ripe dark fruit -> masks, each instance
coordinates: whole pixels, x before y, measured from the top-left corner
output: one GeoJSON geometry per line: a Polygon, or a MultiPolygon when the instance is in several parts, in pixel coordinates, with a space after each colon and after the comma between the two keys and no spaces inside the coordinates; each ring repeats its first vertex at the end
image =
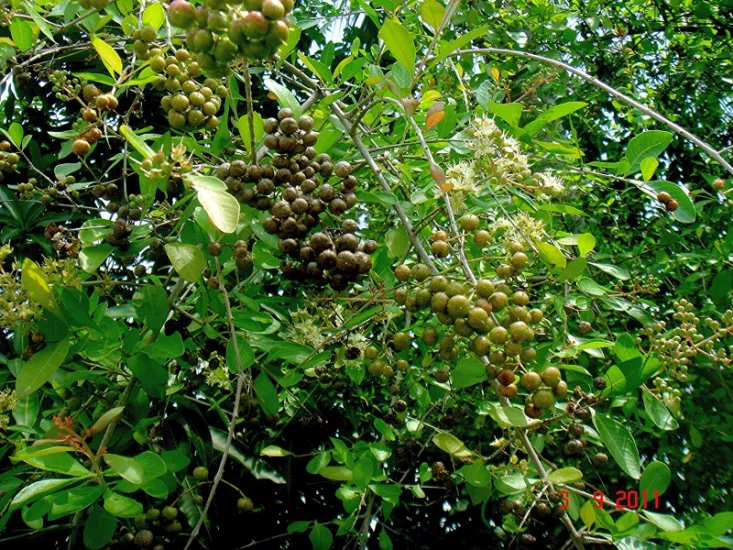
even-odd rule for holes
{"type": "Polygon", "coordinates": [[[221,243],[217,242],[213,242],[208,245],[207,249],[209,253],[213,256],[218,256],[220,255],[222,251],[222,247],[221,243]]]}
{"type": "Polygon", "coordinates": [[[558,385],[561,379],[561,372],[555,367],[547,367],[541,374],[541,378],[545,384],[553,388],[558,385]]]}
{"type": "Polygon", "coordinates": [[[607,384],[605,377],[601,376],[597,376],[599,377],[594,378],[593,383],[595,388],[601,390],[605,389],[607,384]]]}
{"type": "Polygon", "coordinates": [[[517,394],[518,390],[517,386],[515,384],[511,384],[505,386],[503,385],[499,387],[499,393],[504,397],[509,398],[513,398],[517,394]]]}
{"type": "Polygon", "coordinates": [[[679,204],[677,200],[673,199],[666,203],[666,210],[669,212],[673,212],[677,210],[679,206],[679,204]]]}
{"type": "Polygon", "coordinates": [[[593,465],[596,467],[600,467],[604,466],[608,463],[609,459],[607,455],[603,453],[598,453],[593,456],[592,461],[593,465]]]}
{"type": "Polygon", "coordinates": [[[712,182],[712,186],[715,190],[720,191],[724,189],[726,184],[725,180],[722,179],[722,178],[718,178],[712,182]]]}
{"type": "Polygon", "coordinates": [[[592,330],[592,326],[589,322],[583,321],[581,321],[578,326],[580,334],[585,334],[591,331],[592,330]]]}
{"type": "Polygon", "coordinates": [[[444,383],[448,381],[450,377],[449,372],[445,369],[438,369],[435,373],[435,379],[437,382],[444,383]]]}
{"type": "Polygon", "coordinates": [[[539,388],[542,382],[540,375],[534,372],[527,372],[522,376],[521,380],[521,384],[527,391],[533,392],[539,388]]]}
{"type": "Polygon", "coordinates": [[[72,151],[75,155],[79,156],[83,156],[87,154],[91,147],[88,141],[82,139],[78,139],[73,142],[72,147],[72,151]]]}
{"type": "Polygon", "coordinates": [[[656,199],[661,203],[665,204],[672,200],[672,199],[671,195],[667,192],[665,191],[661,191],[663,192],[658,193],[656,199]]]}
{"type": "Polygon", "coordinates": [[[208,478],[209,473],[207,468],[203,466],[198,466],[200,467],[195,468],[193,472],[193,477],[198,481],[206,481],[208,478]]]}
{"type": "Polygon", "coordinates": [[[137,532],[134,538],[134,543],[137,547],[142,548],[147,548],[152,546],[154,541],[154,535],[150,530],[144,529],[137,532]]]}
{"type": "Polygon", "coordinates": [[[514,372],[509,369],[503,369],[497,374],[497,379],[499,383],[506,386],[512,384],[514,381],[514,372]]]}
{"type": "Polygon", "coordinates": [[[542,409],[541,409],[532,403],[528,403],[525,405],[524,412],[529,418],[536,419],[540,418],[542,414],[542,409]]]}
{"type": "Polygon", "coordinates": [[[556,397],[560,398],[564,397],[567,393],[568,389],[567,383],[563,380],[561,380],[553,389],[553,393],[556,397]]]}

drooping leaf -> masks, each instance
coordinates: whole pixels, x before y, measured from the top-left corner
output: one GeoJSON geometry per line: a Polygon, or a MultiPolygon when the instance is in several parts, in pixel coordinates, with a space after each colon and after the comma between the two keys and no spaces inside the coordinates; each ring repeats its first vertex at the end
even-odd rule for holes
{"type": "Polygon", "coordinates": [[[633,436],[627,427],[619,423],[608,415],[596,411],[593,415],[593,423],[602,441],[616,462],[626,474],[635,479],[639,479],[641,475],[640,459],[638,450],[633,436]]]}
{"type": "Polygon", "coordinates": [[[40,351],[36,353],[26,362],[23,365],[16,381],[16,391],[19,397],[26,397],[40,388],[48,381],[58,368],[64,361],[68,353],[70,345],[68,337],[56,343],[50,343],[40,351]]]}
{"type": "Polygon", "coordinates": [[[397,18],[391,18],[385,20],[379,32],[379,36],[384,42],[387,48],[395,59],[405,67],[410,75],[413,75],[415,68],[416,50],[412,35],[400,22],[397,18]]]}
{"type": "Polygon", "coordinates": [[[660,495],[664,494],[670,483],[671,479],[671,472],[668,466],[662,462],[654,461],[646,466],[640,480],[640,491],[646,491],[648,500],[653,500],[655,496],[655,491],[660,495]]]}
{"type": "Polygon", "coordinates": [[[165,251],[173,266],[177,273],[186,280],[194,283],[198,281],[206,267],[206,260],[202,252],[194,245],[179,243],[170,243],[165,245],[165,251]]]}
{"type": "Polygon", "coordinates": [[[95,36],[90,40],[93,46],[99,55],[103,63],[112,77],[122,74],[123,67],[121,58],[113,48],[103,40],[95,36]]]}

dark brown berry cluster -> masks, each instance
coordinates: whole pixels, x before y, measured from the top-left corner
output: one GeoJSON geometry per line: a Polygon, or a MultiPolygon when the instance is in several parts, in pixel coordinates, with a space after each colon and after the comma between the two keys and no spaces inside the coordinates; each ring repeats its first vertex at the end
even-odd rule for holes
{"type": "Polygon", "coordinates": [[[255,59],[263,59],[275,53],[278,47],[288,40],[290,22],[287,16],[295,6],[293,0],[246,0],[241,6],[232,6],[235,2],[224,0],[208,0],[206,4],[197,7],[186,0],[174,0],[169,7],[169,20],[175,26],[188,30],[186,41],[188,48],[197,54],[197,60],[206,71],[224,71],[231,62],[239,55],[255,59]]]}
{"type": "Polygon", "coordinates": [[[354,220],[346,219],[340,228],[325,228],[308,236],[321,223],[319,215],[326,210],[335,215],[342,215],[357,204],[355,192],[357,180],[352,174],[353,168],[347,161],[333,164],[327,154],[317,155],[315,147],[319,135],[313,129],[313,119],[304,115],[296,119],[292,110],[286,108],[280,110],[277,117],[265,121],[265,145],[275,153],[271,165],[249,165],[240,160],[218,166],[217,176],[225,182],[229,190],[239,201],[261,210],[269,210],[270,216],[264,220],[264,230],[280,237],[279,250],[286,257],[281,266],[282,273],[289,279],[308,280],[317,284],[328,284],[339,291],[370,270],[372,263],[369,257],[376,249],[376,242],[363,240],[357,235],[358,225],[354,220]],[[333,184],[327,182],[333,176],[339,178],[341,183],[333,184]]]}
{"type": "Polygon", "coordinates": [[[124,251],[128,249],[130,245],[129,238],[132,232],[133,226],[125,220],[117,219],[112,225],[112,230],[110,234],[108,234],[105,240],[110,244],[119,248],[124,251]]]}
{"type": "Polygon", "coordinates": [[[199,63],[193,60],[187,50],[181,48],[175,52],[175,56],[165,56],[156,49],[151,52],[151,68],[161,75],[153,83],[154,89],[170,92],[161,99],[161,106],[168,115],[168,121],[172,128],[181,130],[185,129],[214,131],[218,128],[217,114],[221,108],[222,100],[228,96],[228,90],[223,81],[208,77],[201,84],[197,80],[204,72],[199,63]]]}

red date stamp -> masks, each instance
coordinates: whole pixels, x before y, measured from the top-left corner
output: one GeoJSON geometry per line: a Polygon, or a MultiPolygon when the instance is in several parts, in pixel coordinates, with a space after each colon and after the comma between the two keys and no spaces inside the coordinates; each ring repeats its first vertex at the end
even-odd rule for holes
{"type": "MultiPolygon", "coordinates": [[[[606,502],[614,504],[617,510],[628,509],[632,510],[639,509],[659,509],[659,492],[656,490],[649,492],[645,490],[640,491],[632,490],[617,490],[615,503],[601,491],[595,491],[593,495],[593,506],[598,509],[603,508],[606,502]]],[[[561,498],[559,505],[560,509],[567,509],[570,504],[568,491],[562,490],[558,492],[561,498]]]]}

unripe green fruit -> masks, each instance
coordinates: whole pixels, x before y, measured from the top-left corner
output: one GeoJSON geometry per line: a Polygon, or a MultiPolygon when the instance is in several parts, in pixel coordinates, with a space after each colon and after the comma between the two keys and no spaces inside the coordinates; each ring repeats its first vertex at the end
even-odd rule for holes
{"type": "Polygon", "coordinates": [[[490,243],[491,239],[491,235],[488,231],[484,230],[478,230],[474,235],[473,239],[475,244],[480,247],[486,247],[490,243]]]}
{"type": "Polygon", "coordinates": [[[519,342],[525,341],[530,339],[532,335],[531,330],[524,321],[516,321],[510,325],[509,330],[511,336],[514,341],[519,342]]]}
{"type": "Polygon", "coordinates": [[[231,62],[237,56],[238,50],[237,46],[230,40],[226,39],[220,39],[217,43],[214,50],[214,57],[219,64],[225,64],[231,62]]]}
{"type": "Polygon", "coordinates": [[[186,116],[183,114],[174,110],[170,110],[168,114],[168,119],[169,123],[173,128],[180,129],[184,128],[186,124],[186,116]]]}
{"type": "Polygon", "coordinates": [[[457,319],[454,323],[454,330],[458,336],[468,337],[472,335],[474,331],[465,318],[460,318],[462,319],[457,319]]]}
{"type": "Polygon", "coordinates": [[[434,346],[437,342],[439,337],[439,333],[434,327],[428,327],[424,329],[422,338],[425,344],[429,346],[434,346]]]}
{"type": "Polygon", "coordinates": [[[447,242],[441,241],[437,241],[432,243],[431,247],[431,251],[434,256],[438,258],[443,258],[447,256],[450,252],[450,247],[447,242]]]}
{"type": "Polygon", "coordinates": [[[478,336],[473,339],[471,343],[473,351],[479,356],[484,356],[489,353],[490,349],[490,340],[485,336],[478,336]]]}
{"type": "Polygon", "coordinates": [[[475,290],[478,295],[483,298],[490,298],[495,291],[495,287],[492,281],[485,279],[481,279],[476,283],[475,290]]]}
{"type": "Polygon", "coordinates": [[[568,389],[567,383],[563,380],[562,380],[553,388],[553,392],[555,396],[559,398],[563,398],[567,393],[568,389]]]}
{"type": "Polygon", "coordinates": [[[199,29],[194,33],[192,42],[189,46],[189,48],[197,52],[204,52],[208,51],[212,49],[214,40],[211,32],[205,29],[199,29]]]}
{"type": "Polygon", "coordinates": [[[489,300],[491,304],[494,311],[499,311],[504,308],[508,305],[508,298],[506,294],[502,292],[495,292],[490,298],[489,300]]]}
{"type": "Polygon", "coordinates": [[[448,300],[447,309],[448,314],[454,319],[462,318],[467,316],[469,312],[471,304],[467,297],[460,295],[455,295],[448,300]]]}
{"type": "Polygon", "coordinates": [[[432,295],[429,290],[425,289],[420,289],[415,295],[415,297],[418,307],[423,308],[431,306],[432,295]]]}
{"type": "Polygon", "coordinates": [[[407,297],[407,290],[404,288],[399,288],[394,290],[394,297],[395,301],[399,304],[405,304],[407,297]]]}
{"type": "Polygon", "coordinates": [[[483,309],[479,307],[474,307],[469,311],[468,318],[468,324],[473,328],[479,331],[484,331],[487,325],[489,317],[488,313],[483,309]]]}
{"type": "Polygon", "coordinates": [[[148,43],[155,41],[157,37],[157,33],[156,29],[151,26],[145,26],[141,31],[140,37],[143,42],[148,43]]]}
{"type": "Polygon", "coordinates": [[[411,271],[410,267],[404,264],[401,264],[395,269],[394,274],[396,278],[400,281],[407,281],[411,275],[411,271]]]}
{"type": "Polygon", "coordinates": [[[208,478],[209,472],[207,468],[203,466],[199,466],[194,469],[193,473],[193,477],[198,481],[206,481],[208,478]]]}
{"type": "Polygon", "coordinates": [[[528,391],[533,392],[537,390],[540,386],[542,382],[540,375],[535,372],[526,372],[522,377],[521,381],[521,385],[528,391]]]}
{"type": "Polygon", "coordinates": [[[396,334],[395,333],[393,340],[394,346],[397,351],[402,351],[406,349],[410,346],[411,340],[410,336],[407,333],[401,332],[396,334]]]}
{"type": "Polygon", "coordinates": [[[162,516],[167,520],[171,521],[175,519],[176,518],[178,514],[178,509],[175,507],[171,506],[167,506],[163,508],[162,512],[162,516]]]}
{"type": "Polygon", "coordinates": [[[504,351],[507,357],[516,357],[520,355],[523,349],[521,343],[513,341],[508,341],[504,346],[504,351]]]}
{"type": "Polygon", "coordinates": [[[540,409],[545,410],[552,408],[554,404],[554,396],[551,390],[547,389],[538,389],[532,396],[532,404],[540,409]]]}
{"type": "Polygon", "coordinates": [[[477,229],[480,223],[478,216],[470,214],[468,214],[461,217],[459,221],[461,228],[465,231],[473,231],[477,229]]]}
{"type": "Polygon", "coordinates": [[[438,275],[433,278],[430,283],[430,291],[434,293],[445,292],[448,286],[449,282],[447,278],[443,276],[438,275]]]}
{"type": "Polygon", "coordinates": [[[465,288],[462,283],[455,281],[451,281],[448,285],[445,292],[449,297],[460,295],[465,295],[465,288]]]}
{"type": "Polygon", "coordinates": [[[182,94],[177,94],[171,98],[171,107],[177,111],[184,111],[188,108],[189,104],[189,98],[182,94]]]}
{"type": "Polygon", "coordinates": [[[514,269],[518,271],[522,270],[526,267],[528,263],[528,259],[527,255],[522,252],[517,252],[513,254],[511,260],[511,264],[514,269]]]}
{"type": "Polygon", "coordinates": [[[542,379],[545,384],[553,388],[558,385],[561,380],[561,374],[560,370],[555,367],[550,366],[546,368],[541,374],[542,379]]]}
{"type": "Polygon", "coordinates": [[[412,276],[418,281],[421,282],[428,278],[430,274],[429,268],[424,264],[418,264],[411,269],[412,276]]]}
{"type": "Polygon", "coordinates": [[[600,467],[604,466],[608,463],[609,459],[607,455],[603,453],[598,453],[592,457],[592,462],[595,467],[600,467]]]}
{"type": "Polygon", "coordinates": [[[519,306],[524,306],[528,305],[529,301],[529,297],[527,293],[523,291],[516,291],[512,296],[512,302],[519,306]]]}
{"type": "Polygon", "coordinates": [[[449,301],[449,297],[444,292],[439,292],[432,295],[431,304],[431,308],[433,312],[438,313],[445,312],[449,301]]]}
{"type": "Polygon", "coordinates": [[[530,310],[529,315],[530,313],[530,322],[534,324],[536,324],[540,322],[543,318],[543,312],[540,310],[535,308],[535,309],[530,310]]]}
{"type": "Polygon", "coordinates": [[[496,345],[502,345],[506,343],[509,337],[509,334],[506,328],[499,326],[492,328],[489,334],[489,338],[492,343],[496,345]]]}
{"type": "Polygon", "coordinates": [[[285,8],[280,0],[263,0],[262,11],[263,15],[267,18],[271,20],[275,20],[282,19],[285,15],[285,8]]]}

